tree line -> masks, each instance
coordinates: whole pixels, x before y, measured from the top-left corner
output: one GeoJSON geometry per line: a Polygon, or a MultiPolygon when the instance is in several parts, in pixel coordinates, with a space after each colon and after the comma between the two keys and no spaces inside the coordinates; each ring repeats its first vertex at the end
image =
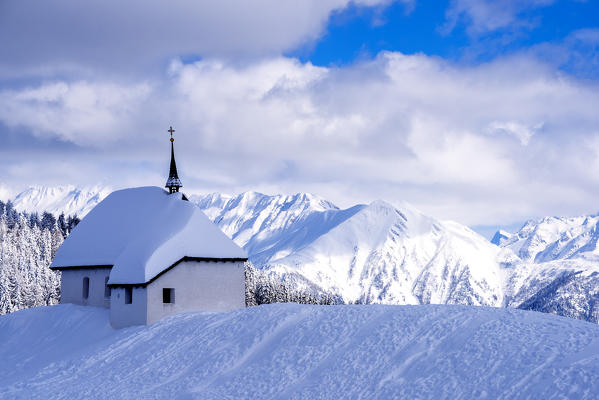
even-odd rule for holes
{"type": "Polygon", "coordinates": [[[49,269],[50,264],[59,246],[79,222],[78,216],[66,216],[62,213],[57,219],[53,214],[45,212],[40,215],[36,213],[17,212],[11,201],[6,202],[0,201],[0,314],[4,314],[22,309],[43,305],[49,305],[58,303],[60,294],[60,274],[49,269]]]}
{"type": "Polygon", "coordinates": [[[302,304],[329,305],[343,304],[342,298],[338,295],[334,295],[322,290],[305,288],[297,282],[291,277],[278,275],[266,270],[257,269],[249,261],[245,265],[246,299],[246,306],[254,306],[264,304],[291,302],[302,304]]]}

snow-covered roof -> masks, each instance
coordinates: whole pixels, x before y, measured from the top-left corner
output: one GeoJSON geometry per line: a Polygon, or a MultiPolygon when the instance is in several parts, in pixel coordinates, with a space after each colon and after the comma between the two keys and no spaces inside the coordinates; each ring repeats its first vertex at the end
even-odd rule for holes
{"type": "Polygon", "coordinates": [[[67,268],[91,266],[113,265],[110,276],[109,284],[145,284],[184,257],[223,259],[247,259],[246,253],[221,231],[194,203],[183,201],[181,193],[168,194],[165,190],[157,187],[140,187],[115,191],[98,204],[78,225],[60,247],[52,263],[51,268],[67,268]]]}

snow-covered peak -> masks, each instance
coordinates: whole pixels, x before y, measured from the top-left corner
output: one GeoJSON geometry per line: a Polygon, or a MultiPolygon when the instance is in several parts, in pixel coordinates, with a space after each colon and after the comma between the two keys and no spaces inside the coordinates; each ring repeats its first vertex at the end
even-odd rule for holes
{"type": "Polygon", "coordinates": [[[211,220],[214,220],[216,216],[231,198],[232,196],[215,192],[208,194],[202,195],[198,195],[194,194],[189,196],[189,201],[196,203],[211,220]]]}
{"type": "Polygon", "coordinates": [[[339,209],[336,205],[329,201],[319,196],[309,193],[297,193],[292,196],[294,202],[295,201],[305,203],[310,205],[310,207],[314,210],[320,211],[324,211],[332,209],[339,209]]]}
{"type": "Polygon", "coordinates": [[[329,210],[339,210],[335,205],[317,196],[310,194],[300,193],[293,195],[277,195],[271,196],[252,191],[226,198],[216,195],[195,196],[191,198],[230,237],[252,254],[255,261],[266,261],[277,255],[290,251],[287,247],[300,246],[305,236],[312,236],[314,228],[320,232],[324,229],[321,223],[316,222],[322,217],[314,215],[325,213],[329,210]],[[285,246],[280,242],[286,242],[285,246]]]}
{"type": "Polygon", "coordinates": [[[429,303],[463,303],[493,305],[500,305],[502,301],[502,281],[499,249],[468,228],[454,222],[442,222],[423,214],[412,207],[400,210],[383,201],[376,201],[366,206],[359,206],[346,210],[330,211],[329,220],[337,220],[326,232],[282,258],[272,258],[269,267],[277,273],[300,276],[310,284],[330,292],[338,293],[347,301],[375,302],[408,304],[429,303]]]}
{"type": "Polygon", "coordinates": [[[200,207],[223,206],[227,201],[231,199],[231,195],[224,194],[217,192],[212,193],[199,195],[197,194],[193,194],[188,197],[190,201],[197,203],[200,207]]]}
{"type": "Polygon", "coordinates": [[[209,208],[213,219],[225,233],[246,250],[256,265],[295,280],[298,284],[339,294],[347,301],[355,301],[409,304],[436,302],[500,305],[503,300],[501,269],[517,260],[513,253],[498,248],[470,229],[456,222],[440,221],[426,215],[407,203],[397,202],[393,205],[383,200],[377,200],[367,205],[358,205],[345,209],[339,209],[329,202],[312,195],[271,196],[250,192],[223,201],[217,196],[211,195],[208,201],[198,200],[199,206],[209,208]]]}
{"type": "Polygon", "coordinates": [[[80,188],[70,185],[49,187],[43,186],[32,186],[17,195],[13,200],[15,208],[20,211],[33,212],[40,212],[47,211],[56,214],[64,213],[68,215],[75,215],[84,216],[101,201],[112,192],[111,188],[99,185],[80,188]]]}
{"type": "Polygon", "coordinates": [[[500,246],[512,249],[520,258],[526,261],[542,262],[561,259],[594,256],[599,255],[596,244],[599,237],[598,227],[599,215],[588,215],[575,217],[546,217],[536,220],[528,220],[520,230],[506,239],[501,241],[500,246]]]}

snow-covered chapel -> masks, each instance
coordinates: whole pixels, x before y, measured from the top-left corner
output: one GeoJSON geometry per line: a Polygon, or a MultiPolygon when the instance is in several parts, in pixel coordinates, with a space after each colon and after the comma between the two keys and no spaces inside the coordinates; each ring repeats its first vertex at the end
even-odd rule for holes
{"type": "Polygon", "coordinates": [[[152,323],[170,314],[188,310],[228,310],[245,307],[245,281],[244,264],[247,260],[247,255],[192,203],[179,190],[182,186],[177,172],[171,127],[171,159],[169,175],[166,185],[167,191],[158,187],[141,187],[115,191],[98,204],[76,227],[58,250],[50,268],[61,271],[61,302],[110,308],[110,323],[116,328],[152,323]]]}

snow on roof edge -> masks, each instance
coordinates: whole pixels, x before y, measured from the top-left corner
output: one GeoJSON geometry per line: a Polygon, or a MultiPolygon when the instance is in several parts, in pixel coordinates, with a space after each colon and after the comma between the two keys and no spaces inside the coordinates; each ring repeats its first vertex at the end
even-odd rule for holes
{"type": "Polygon", "coordinates": [[[112,287],[146,286],[148,285],[170,270],[177,266],[179,263],[187,261],[193,261],[216,262],[247,262],[249,258],[222,258],[200,257],[194,257],[184,256],[168,267],[150,279],[145,282],[141,283],[107,283],[107,286],[112,287]]]}
{"type": "Polygon", "coordinates": [[[53,270],[61,270],[83,268],[111,268],[109,283],[145,285],[168,269],[185,259],[236,260],[243,261],[247,260],[247,253],[225,235],[199,208],[196,204],[182,200],[182,193],[168,194],[164,189],[156,187],[141,187],[115,191],[104,200],[88,214],[60,248],[50,267],[53,270]]]}

